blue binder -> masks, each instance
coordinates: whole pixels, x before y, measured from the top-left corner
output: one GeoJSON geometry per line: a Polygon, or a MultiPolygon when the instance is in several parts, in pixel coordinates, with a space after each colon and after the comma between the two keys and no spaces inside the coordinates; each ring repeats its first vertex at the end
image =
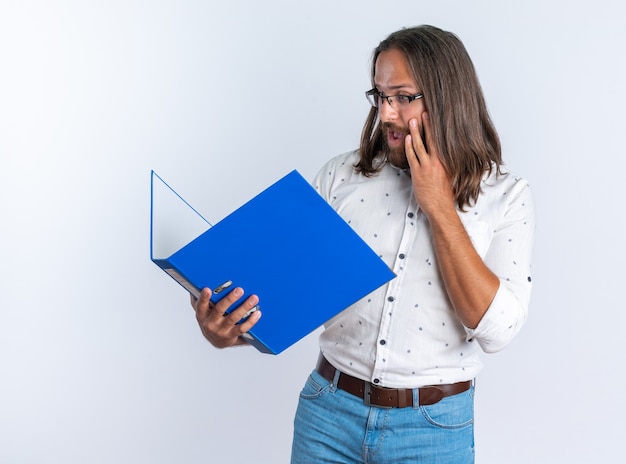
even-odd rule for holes
{"type": "MultiPolygon", "coordinates": [[[[187,203],[153,171],[151,185],[151,260],[196,297],[202,288],[208,287],[215,291],[226,283],[242,287],[247,295],[258,294],[262,317],[246,335],[249,342],[263,353],[278,354],[360,299],[396,276],[389,268],[298,172],[294,170],[213,226],[187,203]],[[164,217],[158,213],[164,206],[167,212],[164,217]]],[[[227,294],[226,290],[213,295],[214,303],[227,294]]]]}

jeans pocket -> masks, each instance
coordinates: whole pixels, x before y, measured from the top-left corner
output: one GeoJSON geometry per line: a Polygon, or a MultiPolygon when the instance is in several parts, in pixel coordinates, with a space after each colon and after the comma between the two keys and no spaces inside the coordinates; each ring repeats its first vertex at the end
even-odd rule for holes
{"type": "Polygon", "coordinates": [[[474,418],[474,387],[471,387],[468,391],[444,398],[436,404],[425,406],[419,406],[422,413],[428,422],[437,427],[448,429],[457,429],[472,425],[474,418]]]}
{"type": "Polygon", "coordinates": [[[322,377],[318,372],[314,370],[309,376],[306,381],[305,384],[300,393],[300,398],[309,400],[319,398],[331,389],[331,382],[322,377]]]}

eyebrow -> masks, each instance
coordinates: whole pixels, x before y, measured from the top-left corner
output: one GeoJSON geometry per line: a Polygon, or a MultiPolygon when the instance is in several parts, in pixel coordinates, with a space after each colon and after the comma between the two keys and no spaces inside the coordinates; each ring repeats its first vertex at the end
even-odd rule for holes
{"type": "MultiPolygon", "coordinates": [[[[396,84],[398,85],[393,85],[387,88],[390,90],[397,90],[409,88],[413,88],[414,86],[414,84],[396,84]]],[[[379,84],[375,83],[375,87],[380,91],[380,88],[379,84]]]]}

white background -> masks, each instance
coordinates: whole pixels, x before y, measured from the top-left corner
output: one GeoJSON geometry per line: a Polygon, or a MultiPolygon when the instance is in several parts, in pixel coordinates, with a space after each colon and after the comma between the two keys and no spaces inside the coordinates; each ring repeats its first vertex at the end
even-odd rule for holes
{"type": "MultiPolygon", "coordinates": [[[[317,356],[315,334],[275,358],[248,348],[218,351],[201,337],[185,292],[149,260],[149,170],[154,169],[205,216],[215,221],[294,167],[310,179],[328,158],[356,147],[368,108],[363,92],[369,88],[370,51],[391,31],[427,22],[458,33],[473,57],[511,169],[530,180],[539,212],[534,265],[534,288],[529,323],[505,352],[485,357],[486,367],[477,382],[476,442],[478,463],[622,462],[624,400],[624,219],[624,131],[626,100],[626,18],[620,1],[349,1],[161,0],[64,1],[0,0],[0,8],[0,396],[0,463],[287,463],[294,411],[300,389],[317,356]]],[[[304,298],[324,299],[321,290],[312,288],[304,298]]]]}

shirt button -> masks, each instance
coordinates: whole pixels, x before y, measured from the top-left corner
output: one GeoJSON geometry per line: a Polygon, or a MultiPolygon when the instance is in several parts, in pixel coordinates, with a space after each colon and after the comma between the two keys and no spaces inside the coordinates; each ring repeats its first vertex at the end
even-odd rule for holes
{"type": "Polygon", "coordinates": [[[377,378],[373,380],[373,383],[378,384],[380,383],[380,380],[377,378]]]}
{"type": "Polygon", "coordinates": [[[399,253],[399,258],[401,259],[405,259],[406,255],[405,257],[405,254],[401,253],[400,255],[399,253]]]}
{"type": "Polygon", "coordinates": [[[392,296],[390,296],[386,299],[390,302],[392,302],[396,299],[392,296]]]}
{"type": "Polygon", "coordinates": [[[387,344],[386,343],[386,341],[384,340],[380,340],[380,344],[383,345],[387,344]]]}
{"type": "Polygon", "coordinates": [[[414,217],[414,213],[413,212],[409,212],[408,215],[409,218],[413,218],[414,217]]]}

